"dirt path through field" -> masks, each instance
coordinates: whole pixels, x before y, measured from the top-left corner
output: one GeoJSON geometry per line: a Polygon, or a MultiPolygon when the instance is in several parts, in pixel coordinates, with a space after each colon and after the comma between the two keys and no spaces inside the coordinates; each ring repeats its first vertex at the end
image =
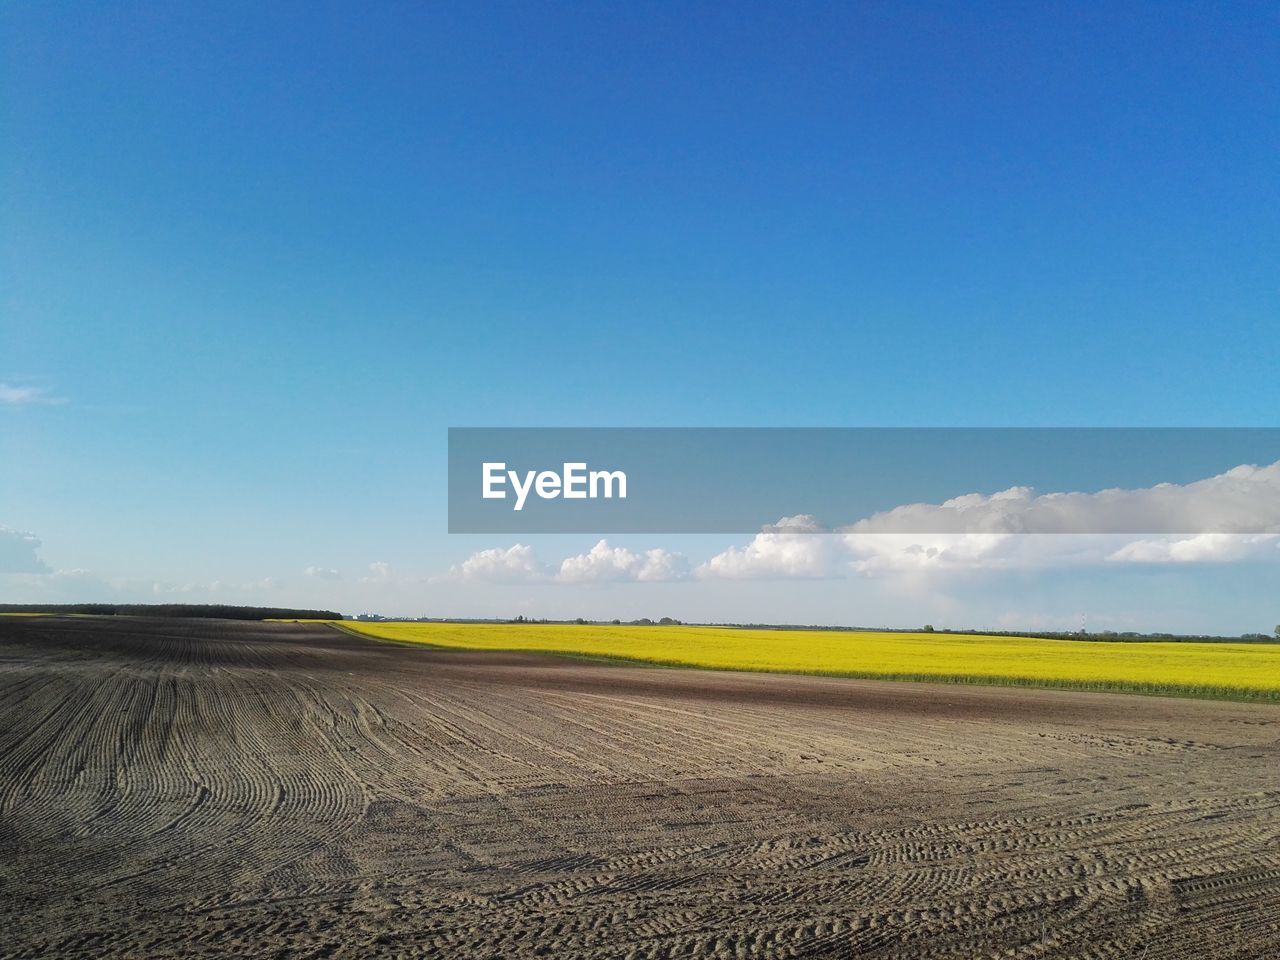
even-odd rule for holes
{"type": "Polygon", "coordinates": [[[0,618],[0,956],[597,957],[1273,957],[1280,938],[1280,707],[1142,697],[600,666],[542,657],[438,651],[366,641],[323,626],[168,620],[0,618]]]}

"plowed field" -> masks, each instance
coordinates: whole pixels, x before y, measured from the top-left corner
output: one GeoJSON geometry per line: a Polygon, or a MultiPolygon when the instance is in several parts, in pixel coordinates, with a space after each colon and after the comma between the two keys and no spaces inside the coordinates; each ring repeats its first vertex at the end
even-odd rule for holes
{"type": "Polygon", "coordinates": [[[0,957],[371,957],[785,957],[1274,958],[1280,929],[1280,715],[1278,706],[1014,688],[988,688],[600,665],[527,654],[435,650],[368,641],[322,625],[203,621],[0,617],[0,957]]]}

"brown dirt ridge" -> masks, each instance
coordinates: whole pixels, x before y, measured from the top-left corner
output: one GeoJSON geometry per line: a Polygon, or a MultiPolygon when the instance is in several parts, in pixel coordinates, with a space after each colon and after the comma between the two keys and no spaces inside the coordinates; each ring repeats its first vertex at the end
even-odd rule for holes
{"type": "Polygon", "coordinates": [[[541,656],[435,650],[369,641],[321,625],[164,619],[0,617],[0,957],[237,957],[660,958],[671,957],[1078,958],[1272,958],[1280,933],[1280,708],[1270,705],[603,665],[541,656]]]}

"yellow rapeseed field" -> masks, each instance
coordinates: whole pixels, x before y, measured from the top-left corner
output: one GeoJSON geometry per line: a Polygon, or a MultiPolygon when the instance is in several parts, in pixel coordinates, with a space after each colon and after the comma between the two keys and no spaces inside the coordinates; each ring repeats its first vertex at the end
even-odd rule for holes
{"type": "Polygon", "coordinates": [[[1280,645],[1267,644],[1085,641],[927,633],[745,629],[690,626],[618,626],[542,624],[470,624],[398,622],[346,623],[342,627],[373,637],[450,648],[544,652],[593,657],[618,658],[675,666],[918,680],[1044,686],[1280,701],[1280,645]]]}

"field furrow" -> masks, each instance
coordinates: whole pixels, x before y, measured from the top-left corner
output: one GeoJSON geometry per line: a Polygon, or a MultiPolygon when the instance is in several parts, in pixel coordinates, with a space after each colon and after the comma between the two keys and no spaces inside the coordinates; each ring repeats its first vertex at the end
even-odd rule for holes
{"type": "Polygon", "coordinates": [[[1271,958],[1280,933],[1280,709],[1257,704],[1014,688],[940,687],[864,680],[610,666],[525,654],[386,645],[317,625],[43,617],[0,622],[0,957],[494,957],[1119,958],[1271,958]]]}

